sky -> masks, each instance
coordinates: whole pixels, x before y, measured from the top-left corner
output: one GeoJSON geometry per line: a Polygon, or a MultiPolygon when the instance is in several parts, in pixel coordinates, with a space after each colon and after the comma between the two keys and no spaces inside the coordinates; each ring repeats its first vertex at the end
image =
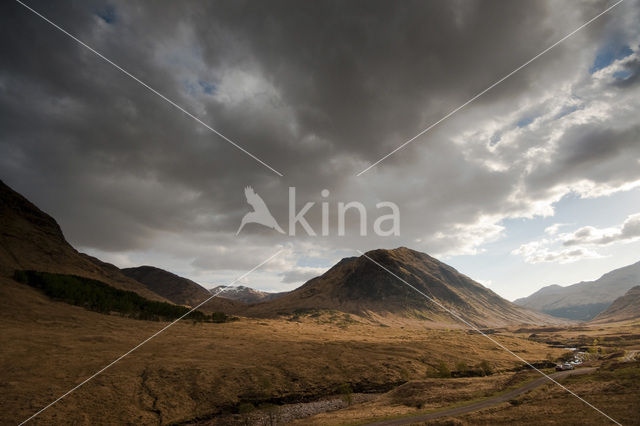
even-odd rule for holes
{"type": "Polygon", "coordinates": [[[31,7],[114,63],[110,64],[15,1],[0,5],[0,179],[54,217],[73,246],[120,267],[154,265],[210,286],[228,284],[280,250],[281,254],[237,283],[271,291],[291,290],[357,251],[404,246],[435,256],[512,301],[549,284],[565,285],[597,278],[607,271],[640,261],[640,26],[640,1],[626,0],[370,169],[371,165],[613,4],[606,1],[436,1],[391,2],[197,1],[140,3],[117,1],[58,2],[26,1],[31,7]],[[252,210],[244,194],[248,185],[261,197],[285,234],[252,222],[236,235],[243,216],[252,210]],[[374,223],[390,211],[376,205],[391,202],[398,206],[398,235],[375,235],[374,223]],[[317,235],[309,235],[300,224],[290,233],[290,188],[295,188],[294,216],[307,203],[314,203],[304,217],[317,235]],[[345,214],[345,235],[339,235],[340,203],[360,202],[367,216],[365,236],[360,235],[360,220],[355,208],[345,214]]]}

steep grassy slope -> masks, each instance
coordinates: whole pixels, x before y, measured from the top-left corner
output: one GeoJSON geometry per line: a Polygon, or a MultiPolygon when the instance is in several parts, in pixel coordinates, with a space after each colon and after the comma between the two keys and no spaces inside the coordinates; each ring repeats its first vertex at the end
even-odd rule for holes
{"type": "Polygon", "coordinates": [[[151,266],[139,266],[141,267],[127,268],[121,270],[123,274],[141,283],[154,292],[177,304],[194,306],[210,297],[211,293],[206,289],[195,282],[159,268],[151,266]]]}
{"type": "Polygon", "coordinates": [[[105,314],[117,314],[131,318],[156,321],[171,321],[181,318],[194,321],[225,322],[228,318],[222,311],[212,315],[207,315],[198,310],[192,310],[187,307],[166,302],[149,300],[134,292],[118,289],[100,281],[78,276],[34,271],[15,271],[14,280],[38,289],[53,300],[67,303],[105,314]]]}
{"type": "Polygon", "coordinates": [[[625,295],[618,298],[604,311],[597,316],[593,321],[594,323],[628,321],[626,320],[640,319],[640,286],[636,286],[629,290],[625,295]]]}
{"type": "Polygon", "coordinates": [[[52,217],[43,212],[25,198],[0,181],[0,276],[11,277],[15,270],[35,270],[47,272],[77,275],[102,281],[117,288],[133,291],[148,299],[166,301],[164,298],[149,290],[136,281],[125,276],[116,269],[106,268],[92,261],[90,257],[80,254],[66,241],[58,224],[52,217]]]}

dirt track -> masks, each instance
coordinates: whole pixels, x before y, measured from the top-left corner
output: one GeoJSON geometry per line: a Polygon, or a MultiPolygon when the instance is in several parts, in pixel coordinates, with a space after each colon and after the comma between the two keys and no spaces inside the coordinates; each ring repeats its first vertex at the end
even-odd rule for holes
{"type": "MultiPolygon", "coordinates": [[[[378,422],[370,423],[369,426],[380,426],[403,425],[440,418],[460,415],[486,408],[508,401],[520,395],[530,391],[542,385],[550,382],[547,377],[541,377],[538,379],[527,383],[520,387],[500,395],[469,405],[447,409],[433,413],[378,422]]],[[[554,373],[548,376],[556,380],[561,379],[573,375],[578,375],[587,374],[595,371],[595,368],[581,368],[583,369],[565,371],[554,373]]]]}

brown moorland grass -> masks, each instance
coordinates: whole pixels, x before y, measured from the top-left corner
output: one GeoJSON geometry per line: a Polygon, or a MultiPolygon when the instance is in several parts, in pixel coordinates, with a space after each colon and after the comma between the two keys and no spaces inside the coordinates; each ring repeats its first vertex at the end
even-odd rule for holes
{"type": "MultiPolygon", "coordinates": [[[[559,328],[518,331],[518,335],[530,335],[533,331],[537,340],[547,340],[567,346],[571,343],[588,342],[591,359],[587,364],[599,368],[593,373],[561,379],[564,385],[615,419],[623,424],[640,424],[640,363],[638,349],[638,320],[597,326],[587,325],[574,326],[564,330],[559,328]]],[[[372,401],[354,405],[349,408],[320,414],[298,422],[298,424],[334,425],[363,424],[388,418],[407,417],[434,410],[443,410],[487,399],[493,392],[502,393],[507,388],[521,385],[525,382],[538,377],[537,373],[523,371],[512,375],[504,374],[481,378],[455,379],[434,379],[411,382],[397,388],[372,401]],[[416,408],[421,404],[423,409],[416,408]]],[[[490,425],[497,424],[563,424],[575,425],[582,424],[609,424],[606,418],[556,385],[549,384],[534,390],[507,403],[500,403],[494,407],[455,417],[447,417],[412,424],[490,425]]]]}
{"type": "MultiPolygon", "coordinates": [[[[179,323],[37,417],[32,424],[156,424],[211,417],[222,412],[233,412],[242,403],[309,401],[332,393],[343,383],[349,383],[358,392],[384,391],[413,379],[423,379],[428,369],[444,360],[452,369],[458,360],[473,365],[484,358],[496,369],[513,368],[517,363],[512,357],[482,337],[459,329],[429,329],[417,322],[384,327],[354,316],[348,321],[341,317],[334,321],[329,317],[268,320],[243,319],[225,324],[205,324],[179,323]]],[[[0,375],[0,413],[4,422],[15,423],[23,420],[165,325],[161,322],[133,320],[114,315],[105,315],[50,300],[34,289],[5,278],[0,278],[0,340],[2,369],[0,375]]],[[[550,350],[547,346],[516,337],[493,335],[528,360],[542,360],[550,350]]]]}
{"type": "Polygon", "coordinates": [[[485,377],[463,378],[453,378],[414,380],[402,385],[395,389],[384,394],[372,401],[354,405],[348,408],[336,411],[319,414],[310,418],[298,420],[292,424],[299,425],[329,425],[364,424],[376,420],[414,415],[481,400],[539,377],[535,373],[528,371],[515,373],[500,373],[485,377]]]}
{"type": "MultiPolygon", "coordinates": [[[[594,425],[613,424],[600,414],[557,386],[547,385],[506,404],[454,419],[455,424],[472,425],[518,424],[529,425],[549,424],[562,425],[594,425]]],[[[640,361],[629,363],[617,363],[610,365],[605,364],[601,369],[592,375],[570,377],[563,383],[570,389],[614,419],[624,425],[640,425],[640,361]]]]}

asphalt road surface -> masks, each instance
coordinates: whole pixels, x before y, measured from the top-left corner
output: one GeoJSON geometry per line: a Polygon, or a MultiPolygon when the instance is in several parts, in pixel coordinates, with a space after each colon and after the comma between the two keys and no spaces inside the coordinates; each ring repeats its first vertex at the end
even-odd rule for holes
{"type": "MultiPolygon", "coordinates": [[[[380,426],[403,425],[445,417],[456,416],[486,408],[505,402],[547,383],[551,383],[547,377],[541,377],[533,381],[527,383],[522,386],[509,391],[503,394],[495,396],[479,402],[464,406],[457,407],[427,414],[382,421],[368,424],[371,426],[380,426]]],[[[548,375],[555,380],[561,379],[573,375],[578,375],[587,374],[595,371],[595,368],[581,368],[581,369],[558,372],[548,375]]]]}

